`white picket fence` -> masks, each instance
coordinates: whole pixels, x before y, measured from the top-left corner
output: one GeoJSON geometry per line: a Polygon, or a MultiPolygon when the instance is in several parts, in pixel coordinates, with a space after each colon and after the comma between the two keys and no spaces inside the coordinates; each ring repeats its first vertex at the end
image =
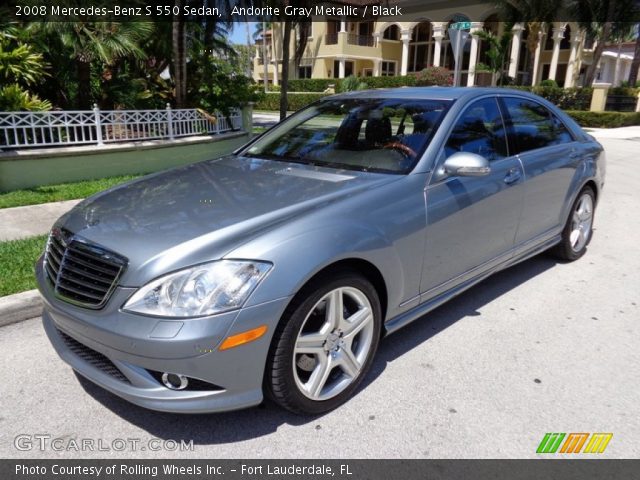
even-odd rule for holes
{"type": "Polygon", "coordinates": [[[96,106],[90,111],[5,112],[0,112],[0,148],[21,148],[49,146],[94,144],[101,145],[105,143],[159,139],[172,139],[186,136],[219,134],[243,129],[241,110],[234,110],[228,119],[220,113],[210,115],[198,109],[172,109],[168,104],[165,110],[101,110],[96,106]]]}

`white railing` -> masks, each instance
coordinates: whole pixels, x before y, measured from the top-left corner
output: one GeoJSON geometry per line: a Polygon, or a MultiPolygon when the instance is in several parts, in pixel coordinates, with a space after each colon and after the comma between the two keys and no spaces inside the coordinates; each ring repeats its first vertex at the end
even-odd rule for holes
{"type": "Polygon", "coordinates": [[[220,113],[210,115],[199,109],[172,109],[168,104],[165,110],[99,110],[96,105],[92,111],[7,112],[0,112],[0,148],[19,148],[48,146],[94,144],[101,145],[105,143],[159,139],[171,139],[188,136],[217,134],[243,129],[241,110],[234,110],[228,119],[220,113]]]}

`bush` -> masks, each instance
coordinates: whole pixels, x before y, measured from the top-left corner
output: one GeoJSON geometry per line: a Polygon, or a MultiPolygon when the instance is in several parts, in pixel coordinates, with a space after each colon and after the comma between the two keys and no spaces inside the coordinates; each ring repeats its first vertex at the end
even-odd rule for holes
{"type": "Polygon", "coordinates": [[[550,86],[544,86],[540,85],[535,87],[527,86],[508,86],[510,88],[522,91],[527,91],[533,93],[542,97],[561,108],[567,110],[588,110],[590,106],[593,89],[589,87],[579,87],[565,88],[550,86]]]}
{"type": "Polygon", "coordinates": [[[358,77],[351,75],[340,82],[338,86],[338,92],[348,92],[358,90],[364,90],[368,88],[368,85],[358,77]]]}
{"type": "Polygon", "coordinates": [[[557,82],[555,81],[557,80],[549,79],[545,79],[540,82],[540,86],[543,87],[552,87],[557,88],[559,87],[557,82]]]}
{"type": "Polygon", "coordinates": [[[338,79],[326,78],[328,79],[320,78],[310,78],[306,79],[290,79],[288,84],[289,92],[323,92],[331,85],[336,85],[338,83],[338,79]]]}
{"type": "Polygon", "coordinates": [[[566,111],[577,123],[583,127],[600,128],[613,128],[636,125],[640,125],[640,112],[601,112],[579,111],[566,111]]]}
{"type": "MultiPolygon", "coordinates": [[[[315,92],[295,93],[290,92],[288,96],[289,110],[296,111],[322,98],[327,96],[327,94],[319,93],[315,92]]],[[[280,105],[280,93],[267,93],[260,99],[256,103],[254,107],[255,110],[264,110],[279,111],[280,105]]]]}
{"type": "MultiPolygon", "coordinates": [[[[327,79],[297,79],[289,80],[289,92],[323,92],[332,85],[335,87],[335,91],[346,91],[341,89],[341,84],[346,81],[350,81],[347,79],[341,79],[329,78],[327,79]]],[[[360,81],[366,84],[368,88],[393,88],[407,86],[413,86],[417,85],[417,75],[407,75],[405,76],[391,76],[369,77],[355,77],[360,81]]]]}
{"type": "Polygon", "coordinates": [[[416,85],[421,86],[450,86],[453,82],[453,76],[451,71],[443,67],[437,67],[433,66],[424,69],[415,75],[416,81],[416,85]]]}
{"type": "Polygon", "coordinates": [[[43,111],[50,110],[52,107],[51,103],[47,100],[42,100],[36,95],[31,93],[17,84],[11,84],[0,88],[0,111],[43,111]]]}
{"type": "Polygon", "coordinates": [[[369,86],[371,88],[394,88],[406,86],[416,86],[416,75],[407,75],[405,76],[389,76],[371,77],[367,77],[365,81],[369,86]]]}

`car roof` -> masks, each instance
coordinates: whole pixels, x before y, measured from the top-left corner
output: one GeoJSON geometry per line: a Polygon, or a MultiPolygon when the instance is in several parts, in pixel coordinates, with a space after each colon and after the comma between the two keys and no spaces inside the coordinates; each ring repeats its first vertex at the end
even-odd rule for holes
{"type": "Polygon", "coordinates": [[[386,98],[427,99],[452,100],[463,98],[471,98],[489,94],[501,95],[510,94],[516,94],[526,96],[533,96],[524,91],[506,88],[474,87],[445,87],[433,86],[431,87],[407,87],[376,89],[361,90],[337,94],[330,98],[386,98]]]}

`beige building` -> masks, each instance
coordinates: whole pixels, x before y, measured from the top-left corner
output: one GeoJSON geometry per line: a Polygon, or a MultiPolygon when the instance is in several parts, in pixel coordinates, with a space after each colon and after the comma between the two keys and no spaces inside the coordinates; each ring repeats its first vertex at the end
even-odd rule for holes
{"type": "MultiPolygon", "coordinates": [[[[429,66],[441,66],[453,70],[454,62],[448,27],[455,22],[469,22],[470,39],[466,43],[462,52],[461,85],[490,85],[496,81],[491,74],[478,71],[478,63],[488,63],[486,56],[487,46],[476,33],[481,30],[501,34],[505,26],[500,20],[494,7],[487,3],[464,3],[459,8],[454,0],[446,3],[438,2],[439,8],[431,8],[422,15],[412,15],[413,21],[400,21],[396,18],[380,18],[366,22],[340,18],[312,22],[305,51],[299,65],[290,64],[290,78],[343,78],[350,75],[364,76],[404,75],[419,71],[429,66]]],[[[507,74],[520,84],[526,75],[529,56],[534,55],[534,85],[546,79],[554,79],[561,87],[581,86],[585,68],[590,64],[593,52],[593,42],[588,42],[576,24],[571,22],[555,22],[537,37],[535,52],[530,52],[527,40],[528,32],[525,24],[516,24],[513,29],[507,74]]],[[[270,83],[278,84],[282,66],[282,24],[276,24],[263,36],[266,43],[267,76],[270,83]]],[[[610,73],[608,54],[604,57],[607,64],[606,80],[618,83],[627,78],[620,72],[628,71],[631,60],[627,54],[618,60],[619,75],[610,73]]],[[[256,82],[262,82],[264,77],[264,54],[260,39],[256,46],[253,74],[256,82]]],[[[296,39],[292,38],[291,53],[296,39]]]]}

